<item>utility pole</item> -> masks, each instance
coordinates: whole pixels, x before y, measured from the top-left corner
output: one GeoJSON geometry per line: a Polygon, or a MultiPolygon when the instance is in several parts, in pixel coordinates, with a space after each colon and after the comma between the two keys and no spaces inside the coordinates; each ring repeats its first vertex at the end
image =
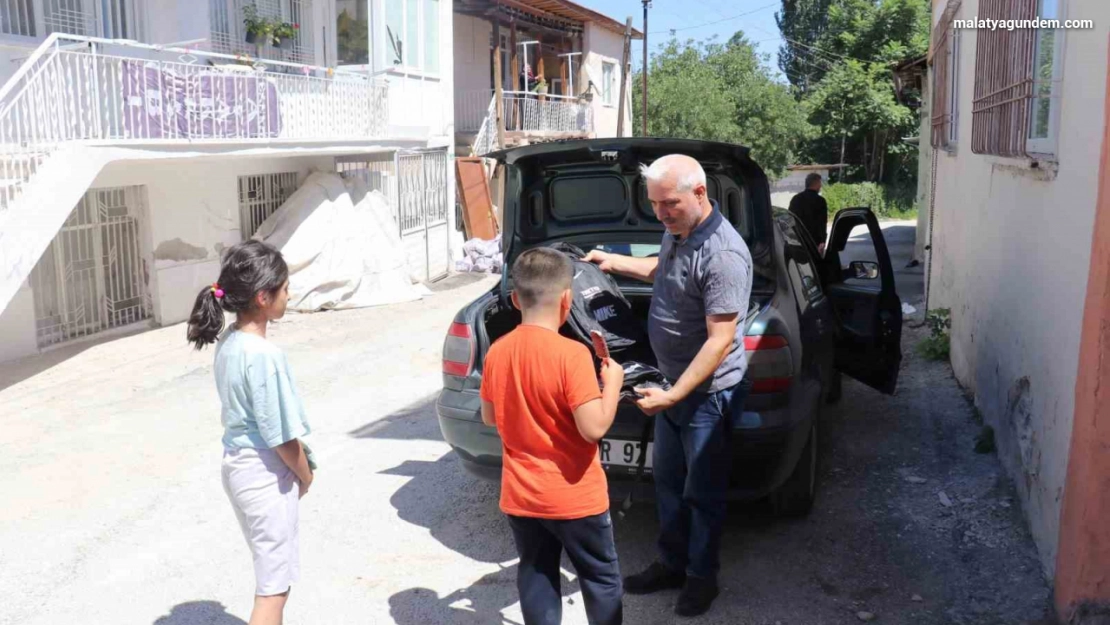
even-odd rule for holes
{"type": "MultiPolygon", "coordinates": [[[[630,15],[626,21],[621,69],[621,77],[618,119],[617,136],[622,138],[624,134],[626,111],[626,103],[628,100],[628,86],[631,64],[631,38],[633,19],[630,15]]],[[[630,120],[630,127],[635,123],[630,120]]]]}
{"type": "Polygon", "coordinates": [[[648,36],[648,10],[652,0],[642,0],[644,16],[643,49],[642,94],[642,136],[646,137],[648,134],[648,36]]]}

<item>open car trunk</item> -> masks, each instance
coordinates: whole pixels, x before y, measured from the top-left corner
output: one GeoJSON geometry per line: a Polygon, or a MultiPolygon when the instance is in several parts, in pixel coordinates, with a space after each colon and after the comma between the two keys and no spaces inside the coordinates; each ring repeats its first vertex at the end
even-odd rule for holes
{"type": "MultiPolygon", "coordinates": [[[[479,347],[480,353],[484,355],[489,346],[499,338],[509,333],[521,323],[521,312],[511,305],[507,306],[499,299],[494,299],[482,313],[481,317],[484,321],[484,334],[481,338],[479,347]]],[[[651,298],[650,294],[625,292],[626,296],[633,309],[635,318],[640,321],[646,335],[648,314],[651,298]]],[[[575,340],[579,338],[565,325],[560,332],[564,336],[575,340]]],[[[644,350],[650,352],[650,346],[643,346],[644,350]]]]}

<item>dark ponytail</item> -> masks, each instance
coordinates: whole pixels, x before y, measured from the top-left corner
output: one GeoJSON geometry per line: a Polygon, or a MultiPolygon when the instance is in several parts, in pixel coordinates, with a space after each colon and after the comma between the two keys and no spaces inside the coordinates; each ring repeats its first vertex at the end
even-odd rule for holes
{"type": "Polygon", "coordinates": [[[224,311],[235,313],[249,311],[254,307],[255,297],[260,292],[276,293],[284,284],[289,274],[287,265],[279,251],[273,247],[260,241],[248,240],[234,246],[227,251],[222,262],[220,275],[215,285],[204,287],[198,294],[187,327],[187,339],[198,350],[216,341],[224,327],[224,311]]]}

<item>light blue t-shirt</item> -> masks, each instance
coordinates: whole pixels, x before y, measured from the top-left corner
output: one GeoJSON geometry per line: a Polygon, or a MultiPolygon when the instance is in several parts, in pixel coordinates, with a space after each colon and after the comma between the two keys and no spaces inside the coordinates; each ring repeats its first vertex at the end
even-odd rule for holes
{"type": "Polygon", "coordinates": [[[226,447],[268,449],[310,433],[310,428],[285,357],[281,350],[263,337],[230,328],[219,339],[215,354],[215,377],[222,408],[221,418],[224,429],[223,443],[226,447]]]}

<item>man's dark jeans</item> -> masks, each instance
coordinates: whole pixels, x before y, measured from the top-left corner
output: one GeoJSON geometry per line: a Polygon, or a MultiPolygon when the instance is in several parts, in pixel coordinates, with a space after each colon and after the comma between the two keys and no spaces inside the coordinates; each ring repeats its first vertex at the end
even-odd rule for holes
{"type": "Polygon", "coordinates": [[[653,457],[653,475],[655,482],[660,530],[659,544],[662,562],[670,568],[698,578],[715,579],[719,568],[719,548],[726,512],[726,496],[731,468],[731,423],[738,422],[751,383],[746,380],[734,387],[713,393],[694,393],[675,406],[656,416],[653,457]]]}
{"type": "Polygon", "coordinates": [[[561,621],[562,602],[560,565],[561,553],[565,549],[578,577],[589,625],[619,625],[622,621],[622,581],[619,569],[609,511],[598,515],[572,520],[551,520],[508,515],[520,559],[517,582],[525,625],[558,625],[561,621]]]}

